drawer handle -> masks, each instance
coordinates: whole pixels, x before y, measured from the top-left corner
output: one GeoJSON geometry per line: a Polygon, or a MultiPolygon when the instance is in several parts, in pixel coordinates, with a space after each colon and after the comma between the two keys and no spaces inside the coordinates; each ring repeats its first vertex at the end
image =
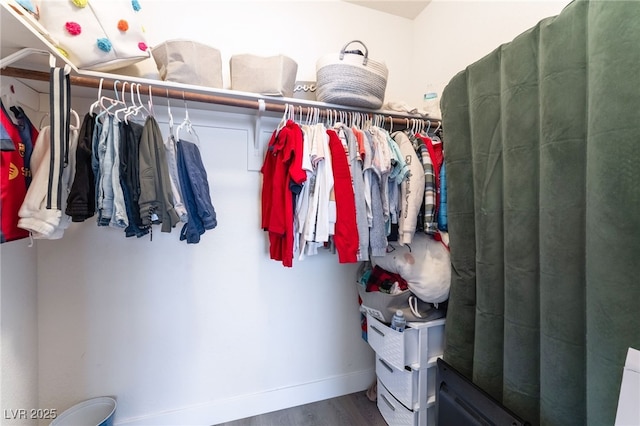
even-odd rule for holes
{"type": "Polygon", "coordinates": [[[393,406],[385,396],[384,394],[379,395],[381,396],[384,401],[392,411],[395,411],[395,407],[393,406]]]}
{"type": "Polygon", "coordinates": [[[379,358],[379,362],[391,373],[393,373],[394,372],[392,368],[392,367],[389,366],[383,359],[379,358]]]}
{"type": "Polygon", "coordinates": [[[385,336],[385,334],[374,326],[372,324],[371,329],[372,329],[376,332],[383,337],[385,336]]]}

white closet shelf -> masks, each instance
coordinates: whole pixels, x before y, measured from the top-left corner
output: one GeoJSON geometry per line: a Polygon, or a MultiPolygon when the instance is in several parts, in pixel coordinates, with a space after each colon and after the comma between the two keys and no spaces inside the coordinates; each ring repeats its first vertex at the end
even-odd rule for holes
{"type": "MultiPolygon", "coordinates": [[[[295,106],[297,111],[302,110],[305,114],[309,109],[318,108],[321,117],[336,112],[358,112],[370,115],[379,115],[394,126],[406,126],[413,120],[439,125],[440,119],[385,110],[370,110],[301,99],[263,96],[259,94],[207,87],[100,72],[80,70],[61,55],[52,43],[25,20],[9,3],[16,4],[11,0],[0,0],[1,29],[0,38],[1,45],[0,53],[3,58],[27,48],[50,52],[60,64],[68,64],[72,70],[70,76],[75,97],[94,98],[102,80],[103,90],[112,91],[116,81],[141,84],[140,93],[150,93],[155,97],[166,97],[200,103],[203,110],[215,110],[221,107],[259,110],[262,104],[267,113],[282,114],[288,106],[295,106]]],[[[49,57],[45,55],[30,55],[15,62],[19,67],[8,66],[0,71],[1,75],[29,81],[28,86],[40,93],[49,93],[49,57]]]]}

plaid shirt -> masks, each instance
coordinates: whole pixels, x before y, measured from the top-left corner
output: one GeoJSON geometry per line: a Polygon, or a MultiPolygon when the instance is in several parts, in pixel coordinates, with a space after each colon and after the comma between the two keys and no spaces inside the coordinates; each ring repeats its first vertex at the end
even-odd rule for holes
{"type": "Polygon", "coordinates": [[[410,140],[416,152],[422,163],[425,177],[425,184],[422,214],[422,221],[423,231],[427,234],[438,234],[437,221],[437,214],[436,210],[437,206],[436,200],[437,194],[436,179],[433,164],[427,147],[425,142],[420,136],[413,134],[408,134],[410,140]]]}

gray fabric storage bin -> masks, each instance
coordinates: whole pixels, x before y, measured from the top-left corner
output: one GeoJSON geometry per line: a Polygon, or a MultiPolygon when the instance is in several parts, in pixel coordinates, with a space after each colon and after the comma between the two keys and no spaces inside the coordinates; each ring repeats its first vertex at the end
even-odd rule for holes
{"type": "Polygon", "coordinates": [[[293,97],[294,88],[298,65],[294,60],[283,55],[264,57],[247,54],[233,55],[230,60],[231,89],[235,90],[263,94],[261,95],[276,96],[293,97]]]}
{"type": "Polygon", "coordinates": [[[166,41],[152,48],[152,55],[155,61],[162,80],[215,88],[223,88],[221,51],[205,44],[190,40],[176,39],[166,41]]]}

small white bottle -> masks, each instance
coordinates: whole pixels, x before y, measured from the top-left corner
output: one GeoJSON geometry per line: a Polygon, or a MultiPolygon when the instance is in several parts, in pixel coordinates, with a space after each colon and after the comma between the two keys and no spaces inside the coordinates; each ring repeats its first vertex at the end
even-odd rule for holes
{"type": "Polygon", "coordinates": [[[397,310],[393,317],[391,321],[391,325],[390,325],[392,329],[397,331],[402,332],[405,330],[406,326],[406,320],[402,311],[401,310],[397,310]]]}

